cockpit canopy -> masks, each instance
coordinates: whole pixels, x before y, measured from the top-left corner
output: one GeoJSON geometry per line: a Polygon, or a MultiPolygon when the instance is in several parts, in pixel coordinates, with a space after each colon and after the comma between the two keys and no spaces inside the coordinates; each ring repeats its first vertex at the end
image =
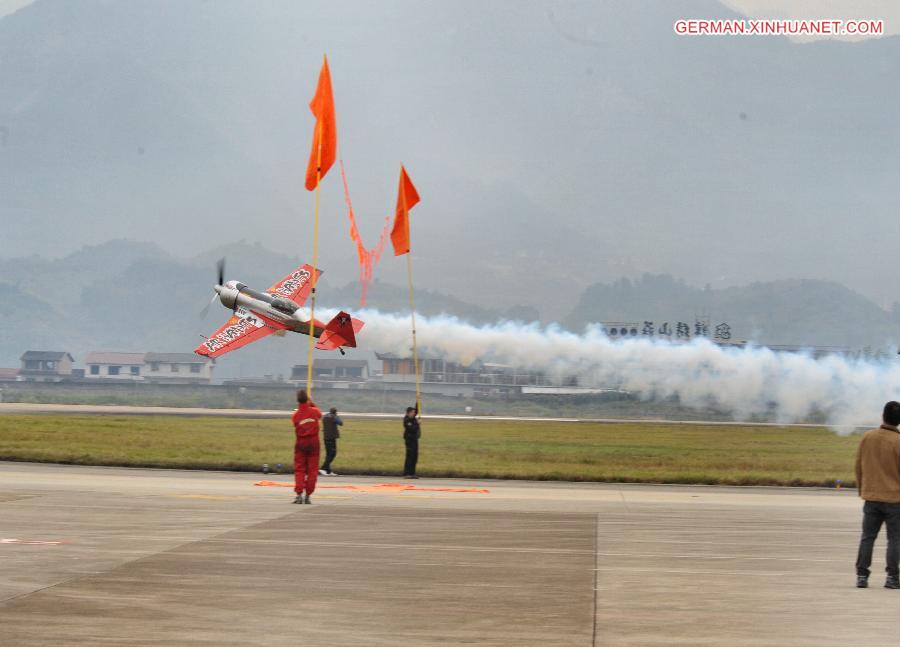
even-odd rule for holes
{"type": "Polygon", "coordinates": [[[297,304],[289,300],[281,298],[274,298],[271,303],[271,307],[274,309],[289,315],[293,314],[299,307],[297,304]]]}

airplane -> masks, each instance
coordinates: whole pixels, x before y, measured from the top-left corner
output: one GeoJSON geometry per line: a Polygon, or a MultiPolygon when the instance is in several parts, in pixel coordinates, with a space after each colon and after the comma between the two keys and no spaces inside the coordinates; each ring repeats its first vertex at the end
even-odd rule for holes
{"type": "Polygon", "coordinates": [[[316,320],[311,322],[308,309],[302,308],[322,270],[316,269],[316,278],[312,281],[313,269],[308,263],[296,269],[264,292],[259,292],[238,281],[232,280],[224,282],[224,258],[218,262],[218,282],[214,287],[215,295],[203,311],[203,316],[217,298],[223,306],[232,310],[232,317],[195,349],[195,353],[212,358],[217,357],[272,334],[283,336],[288,331],[314,335],[318,340],[315,347],[324,350],[338,350],[344,355],[344,347],[356,347],[356,334],[365,324],[342,310],[326,324],[316,320]]]}

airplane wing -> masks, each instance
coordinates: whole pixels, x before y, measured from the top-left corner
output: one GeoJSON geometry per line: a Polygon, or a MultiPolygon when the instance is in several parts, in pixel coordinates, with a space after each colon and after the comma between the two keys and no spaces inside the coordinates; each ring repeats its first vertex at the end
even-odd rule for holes
{"type": "MultiPolygon", "coordinates": [[[[311,293],[311,290],[315,282],[311,280],[313,268],[310,265],[306,264],[298,268],[265,291],[274,296],[288,299],[302,306],[311,293]]],[[[321,274],[322,271],[318,269],[316,271],[316,281],[321,274]]]]}
{"type": "Polygon", "coordinates": [[[266,318],[241,308],[240,312],[241,316],[234,315],[221,327],[196,348],[194,352],[200,355],[214,358],[258,340],[268,335],[285,329],[284,327],[266,318]]]}

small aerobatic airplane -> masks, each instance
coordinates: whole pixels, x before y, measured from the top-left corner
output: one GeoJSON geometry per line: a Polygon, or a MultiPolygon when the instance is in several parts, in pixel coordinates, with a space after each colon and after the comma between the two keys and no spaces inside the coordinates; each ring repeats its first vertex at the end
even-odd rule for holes
{"type": "MultiPolygon", "coordinates": [[[[303,265],[264,292],[257,291],[238,281],[224,282],[224,258],[218,263],[218,281],[214,288],[216,293],[203,314],[217,297],[224,307],[233,310],[233,316],[220,328],[195,349],[195,353],[214,358],[274,333],[283,336],[287,330],[311,335],[318,339],[316,348],[327,350],[337,349],[343,354],[343,347],[356,347],[355,334],[363,327],[364,323],[341,310],[327,325],[317,321],[310,322],[309,311],[302,307],[311,293],[313,268],[308,265],[303,265]]],[[[321,270],[316,269],[316,280],[322,274],[321,270]]]]}

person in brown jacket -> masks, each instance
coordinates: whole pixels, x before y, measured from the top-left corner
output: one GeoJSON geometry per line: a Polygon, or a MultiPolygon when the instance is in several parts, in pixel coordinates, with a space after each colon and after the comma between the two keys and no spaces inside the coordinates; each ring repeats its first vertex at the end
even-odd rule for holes
{"type": "Polygon", "coordinates": [[[900,403],[892,401],[886,403],[883,412],[883,425],[865,433],[860,443],[856,459],[856,481],[860,497],[865,500],[862,532],[856,565],[858,588],[867,588],[874,543],[883,523],[887,527],[886,578],[885,588],[900,589],[900,570],[897,565],[900,560],[900,432],[897,427],[900,422],[900,403]]]}

